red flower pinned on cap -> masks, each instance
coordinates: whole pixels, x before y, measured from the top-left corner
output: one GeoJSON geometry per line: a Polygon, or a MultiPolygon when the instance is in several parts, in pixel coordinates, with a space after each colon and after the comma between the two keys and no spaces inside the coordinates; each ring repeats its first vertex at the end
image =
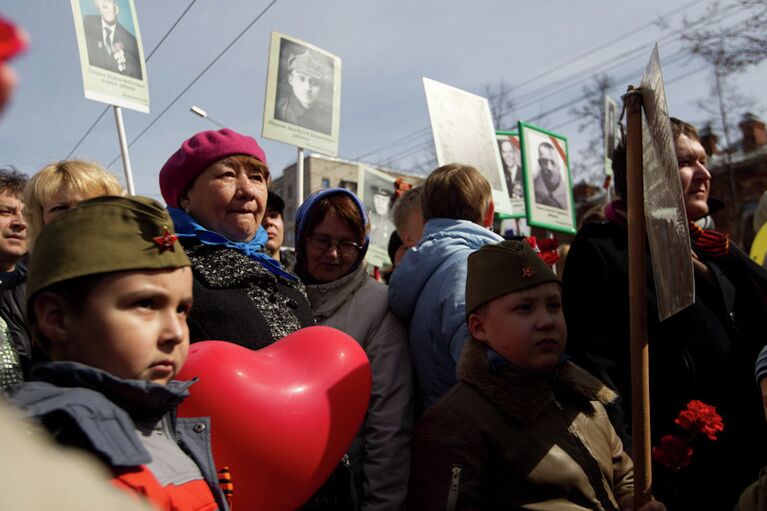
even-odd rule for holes
{"type": "Polygon", "coordinates": [[[161,247],[161,252],[167,249],[174,251],[176,245],[174,245],[178,238],[178,236],[174,234],[169,230],[167,226],[163,226],[163,234],[159,236],[153,238],[154,242],[161,247]]]}
{"type": "Polygon", "coordinates": [[[526,266],[522,267],[522,277],[526,279],[531,279],[535,276],[535,272],[531,266],[526,266]]]}

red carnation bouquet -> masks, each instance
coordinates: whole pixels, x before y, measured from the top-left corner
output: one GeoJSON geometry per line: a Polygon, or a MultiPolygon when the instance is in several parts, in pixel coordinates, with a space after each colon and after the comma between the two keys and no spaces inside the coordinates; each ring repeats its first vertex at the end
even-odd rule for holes
{"type": "Polygon", "coordinates": [[[549,266],[556,264],[560,257],[557,250],[558,246],[558,241],[553,238],[549,238],[537,239],[534,235],[526,238],[528,243],[535,251],[542,260],[549,266]]]}
{"type": "Polygon", "coordinates": [[[694,452],[692,444],[699,440],[717,441],[717,434],[725,430],[722,418],[716,411],[715,407],[694,399],[688,403],[686,409],[682,410],[674,422],[684,432],[683,436],[668,434],[662,437],[659,445],[652,448],[652,458],[658,463],[677,472],[691,463],[694,452]]]}

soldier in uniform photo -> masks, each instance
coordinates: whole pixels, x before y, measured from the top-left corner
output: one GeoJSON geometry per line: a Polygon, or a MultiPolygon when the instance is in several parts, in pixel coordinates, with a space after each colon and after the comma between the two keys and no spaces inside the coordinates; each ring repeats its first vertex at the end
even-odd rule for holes
{"type": "Polygon", "coordinates": [[[550,206],[561,209],[568,209],[567,196],[568,192],[567,187],[567,181],[563,179],[561,165],[554,146],[548,142],[542,142],[538,147],[538,155],[539,171],[534,180],[534,190],[535,200],[538,205],[543,205],[550,206]]]}
{"type": "Polygon", "coordinates": [[[322,62],[315,52],[304,48],[303,52],[291,53],[287,60],[287,80],[283,80],[278,84],[277,101],[275,112],[275,119],[293,124],[329,135],[331,131],[332,111],[327,103],[323,100],[325,89],[331,79],[331,74],[326,63],[322,62]]]}
{"type": "Polygon", "coordinates": [[[366,188],[365,202],[368,210],[371,227],[370,235],[371,239],[371,244],[383,248],[387,248],[391,234],[394,229],[389,213],[393,191],[390,184],[387,186],[375,185],[366,188]]]}
{"type": "Polygon", "coordinates": [[[90,65],[132,77],[141,80],[142,74],[137,39],[123,25],[118,22],[119,8],[117,0],[93,0],[100,14],[96,15],[87,15],[83,17],[83,24],[88,55],[90,65]]]}
{"type": "Polygon", "coordinates": [[[498,144],[502,162],[509,198],[524,198],[524,192],[522,170],[520,164],[520,149],[509,136],[498,140],[498,144]]]}

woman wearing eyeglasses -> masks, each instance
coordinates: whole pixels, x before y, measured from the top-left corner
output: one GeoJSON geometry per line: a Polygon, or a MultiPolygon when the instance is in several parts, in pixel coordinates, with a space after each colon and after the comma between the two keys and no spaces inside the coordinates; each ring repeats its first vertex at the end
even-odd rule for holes
{"type": "Polygon", "coordinates": [[[413,384],[406,328],[389,310],[387,287],[369,277],[364,259],[369,243],[370,224],[364,206],[352,192],[341,188],[320,190],[308,197],[296,213],[296,272],[305,284],[315,319],[320,324],[336,328],[350,335],[363,347],[370,361],[373,379],[370,403],[366,419],[349,452],[359,508],[365,510],[404,510],[409,470],[409,445],[413,419],[413,384]]]}

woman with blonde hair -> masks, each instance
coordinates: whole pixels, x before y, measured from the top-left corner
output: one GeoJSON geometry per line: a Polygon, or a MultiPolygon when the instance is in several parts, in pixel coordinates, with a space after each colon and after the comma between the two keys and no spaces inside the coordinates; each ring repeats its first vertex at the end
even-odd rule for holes
{"type": "Polygon", "coordinates": [[[30,251],[34,249],[34,244],[43,227],[62,212],[72,208],[84,200],[104,195],[123,196],[125,192],[116,177],[97,163],[80,160],[62,160],[47,165],[30,178],[24,190],[24,214],[28,224],[28,240],[30,251]]]}
{"type": "MultiPolygon", "coordinates": [[[[107,195],[121,196],[126,194],[116,177],[96,163],[79,160],[63,160],[45,166],[28,180],[23,192],[24,214],[27,224],[27,246],[29,251],[34,250],[34,244],[45,225],[61,213],[76,206],[81,201],[95,197],[107,195]]],[[[24,313],[24,306],[26,299],[26,282],[20,282],[12,292],[5,292],[0,295],[0,315],[6,322],[9,336],[17,347],[21,366],[25,377],[32,362],[44,359],[45,355],[32,345],[24,313]]]]}

